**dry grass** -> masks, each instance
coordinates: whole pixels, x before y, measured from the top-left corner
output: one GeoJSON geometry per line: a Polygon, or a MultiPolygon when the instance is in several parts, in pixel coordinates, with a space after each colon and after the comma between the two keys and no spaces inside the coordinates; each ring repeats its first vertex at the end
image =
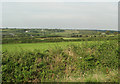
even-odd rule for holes
{"type": "Polygon", "coordinates": [[[67,82],[118,82],[117,78],[118,80],[117,76],[118,78],[118,71],[116,70],[110,71],[109,74],[106,74],[100,71],[94,70],[94,72],[93,73],[87,72],[83,74],[82,73],[78,73],[80,74],[76,76],[72,74],[70,75],[72,76],[68,76],[68,75],[63,78],[63,79],[58,80],[56,81],[67,82]]]}

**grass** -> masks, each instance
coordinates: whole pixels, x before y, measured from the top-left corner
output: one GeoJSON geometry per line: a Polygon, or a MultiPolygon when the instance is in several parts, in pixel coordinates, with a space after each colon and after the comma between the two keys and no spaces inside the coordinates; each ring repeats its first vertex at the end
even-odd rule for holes
{"type": "Polygon", "coordinates": [[[75,75],[69,77],[65,77],[65,78],[58,81],[65,82],[69,82],[67,81],[71,82],[118,82],[117,78],[118,80],[118,70],[109,71],[111,72],[108,74],[104,74],[103,72],[96,70],[92,73],[90,73],[90,71],[85,74],[80,74],[76,76],[77,75],[73,76],[75,75]],[[114,80],[115,81],[113,81],[113,80],[114,80]]]}
{"type": "MultiPolygon", "coordinates": [[[[52,42],[54,43],[50,42],[52,43],[48,42],[50,43],[30,43],[16,44],[2,44],[2,50],[4,51],[8,50],[6,51],[13,52],[17,52],[23,50],[27,50],[25,51],[30,50],[38,49],[42,51],[46,50],[50,48],[54,48],[56,46],[64,47],[64,49],[67,45],[72,44],[79,44],[84,42],[56,42],[58,43],[52,42]]],[[[90,43],[90,42],[89,41],[89,43],[90,43]]]]}
{"type": "Polygon", "coordinates": [[[103,42],[105,41],[85,41],[87,42],[83,41],[79,41],[81,42],[55,42],[51,43],[53,42],[43,43],[29,43],[15,44],[2,44],[2,51],[6,51],[6,50],[10,52],[17,52],[23,50],[27,50],[25,51],[30,50],[38,49],[42,51],[46,50],[50,48],[54,48],[56,46],[65,48],[67,46],[71,44],[84,44],[88,45],[94,43],[94,44],[98,44],[103,42]]]}
{"type": "Polygon", "coordinates": [[[65,42],[61,42],[59,43],[30,43],[18,44],[4,44],[2,45],[3,51],[7,51],[5,50],[12,52],[17,52],[23,50],[27,50],[25,51],[30,50],[38,49],[42,51],[47,50],[49,48],[53,48],[54,46],[58,46],[58,45],[59,44],[60,47],[61,45],[63,48],[65,44],[65,46],[70,43],[65,42]]]}

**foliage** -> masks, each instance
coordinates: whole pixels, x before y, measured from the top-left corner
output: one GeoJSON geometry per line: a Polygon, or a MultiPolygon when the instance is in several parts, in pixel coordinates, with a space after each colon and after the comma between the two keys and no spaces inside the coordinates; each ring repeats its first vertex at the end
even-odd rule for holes
{"type": "MultiPolygon", "coordinates": [[[[2,59],[2,81],[5,82],[34,82],[53,81],[60,81],[60,79],[64,79],[64,77],[69,77],[73,74],[82,74],[82,77],[87,80],[83,80],[88,82],[93,81],[97,81],[95,80],[90,79],[91,74],[89,74],[94,72],[94,69],[97,69],[97,71],[101,71],[103,74],[107,74],[111,73],[111,71],[117,70],[118,64],[118,51],[119,53],[118,47],[118,43],[117,41],[113,41],[107,40],[109,41],[95,41],[88,43],[88,41],[85,41],[80,44],[72,43],[68,45],[64,48],[58,45],[55,46],[46,50],[42,51],[38,49],[34,49],[33,51],[24,51],[22,48],[20,52],[15,52],[13,53],[6,50],[5,50],[1,53],[3,54],[2,59]],[[89,76],[84,76],[87,72],[89,76]]],[[[115,75],[113,79],[109,78],[111,80],[104,80],[103,82],[107,81],[108,82],[116,82],[118,78],[119,77],[115,75]]],[[[101,80],[96,80],[99,81],[101,80]]]]}

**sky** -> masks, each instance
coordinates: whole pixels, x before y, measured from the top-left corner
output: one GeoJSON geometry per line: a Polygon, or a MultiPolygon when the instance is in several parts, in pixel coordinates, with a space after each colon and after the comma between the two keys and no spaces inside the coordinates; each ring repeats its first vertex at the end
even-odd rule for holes
{"type": "Polygon", "coordinates": [[[1,2],[118,2],[120,0],[1,0],[1,2]]]}
{"type": "Polygon", "coordinates": [[[111,2],[102,2],[74,2],[70,1],[72,2],[14,2],[3,2],[2,5],[2,26],[5,27],[27,27],[32,28],[30,27],[51,28],[70,28],[89,29],[108,30],[118,30],[118,3],[113,1],[115,1],[116,0],[111,0],[111,2]]]}

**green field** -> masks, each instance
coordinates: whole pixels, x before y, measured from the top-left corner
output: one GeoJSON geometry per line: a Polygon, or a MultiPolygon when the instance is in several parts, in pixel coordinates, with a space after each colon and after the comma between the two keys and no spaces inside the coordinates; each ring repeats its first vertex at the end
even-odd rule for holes
{"type": "MultiPolygon", "coordinates": [[[[18,52],[22,50],[27,51],[29,50],[32,51],[35,49],[43,51],[50,49],[52,49],[58,47],[65,48],[70,45],[73,44],[81,44],[82,47],[82,44],[90,45],[93,44],[99,44],[104,42],[108,42],[106,41],[80,41],[78,42],[55,42],[51,43],[53,42],[39,43],[29,43],[15,44],[3,44],[2,47],[2,51],[6,51],[14,53],[12,52],[18,52]]],[[[68,39],[70,38],[66,38],[64,39],[68,39]]],[[[73,39],[78,39],[76,38],[75,38],[73,39]]]]}
{"type": "Polygon", "coordinates": [[[79,43],[79,44],[83,42],[60,42],[54,43],[56,42],[50,43],[51,42],[47,43],[30,43],[16,44],[3,44],[2,47],[3,52],[4,51],[8,50],[7,51],[13,52],[17,52],[23,50],[27,50],[25,51],[30,50],[38,49],[42,51],[52,48],[55,48],[56,46],[59,47],[59,46],[64,48],[66,46],[70,44],[72,44],[79,43]]]}

